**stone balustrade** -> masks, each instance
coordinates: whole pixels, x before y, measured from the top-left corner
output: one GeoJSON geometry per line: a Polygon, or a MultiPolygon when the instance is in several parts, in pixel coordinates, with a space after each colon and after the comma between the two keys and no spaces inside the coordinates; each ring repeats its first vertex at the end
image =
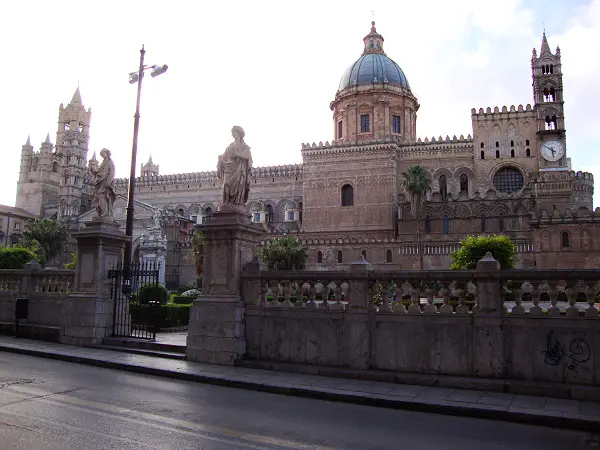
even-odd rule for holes
{"type": "Polygon", "coordinates": [[[28,318],[20,321],[25,334],[32,337],[58,341],[63,318],[63,305],[68,301],[74,282],[75,274],[74,270],[48,269],[40,270],[39,266],[27,264],[28,268],[20,270],[0,270],[0,330],[6,333],[12,333],[15,320],[16,299],[21,296],[28,299],[28,318]]]}
{"type": "Polygon", "coordinates": [[[596,291],[600,270],[501,270],[493,258],[487,257],[480,261],[476,270],[460,271],[404,271],[375,269],[365,261],[351,265],[349,271],[271,271],[255,261],[242,272],[241,297],[245,304],[246,359],[316,365],[355,369],[374,369],[405,373],[504,379],[600,387],[600,329],[596,291]]]}

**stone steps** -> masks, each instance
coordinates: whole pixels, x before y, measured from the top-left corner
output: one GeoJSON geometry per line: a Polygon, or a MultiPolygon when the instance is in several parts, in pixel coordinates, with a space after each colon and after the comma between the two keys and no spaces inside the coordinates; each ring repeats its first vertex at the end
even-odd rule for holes
{"type": "Polygon", "coordinates": [[[169,344],[146,340],[130,338],[116,338],[112,337],[103,339],[103,344],[94,347],[113,351],[117,351],[148,356],[153,356],[171,359],[186,360],[186,346],[182,345],[169,344]]]}

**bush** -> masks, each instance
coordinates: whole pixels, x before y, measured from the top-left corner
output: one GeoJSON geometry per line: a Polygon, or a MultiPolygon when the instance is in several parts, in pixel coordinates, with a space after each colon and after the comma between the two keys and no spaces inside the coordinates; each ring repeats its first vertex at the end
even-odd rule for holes
{"type": "Polygon", "coordinates": [[[461,248],[450,255],[453,261],[450,268],[456,270],[460,270],[475,269],[478,261],[488,252],[499,262],[502,269],[510,269],[515,267],[516,260],[515,253],[515,247],[508,236],[500,235],[492,235],[490,236],[469,236],[460,241],[461,248]]]}
{"type": "Polygon", "coordinates": [[[200,296],[202,292],[196,289],[191,289],[182,293],[183,298],[184,297],[188,297],[190,299],[194,299],[200,296]]]}
{"type": "Polygon", "coordinates": [[[0,269],[22,269],[24,265],[28,263],[32,260],[39,262],[37,255],[30,250],[22,247],[6,247],[4,248],[0,248],[0,269]]]}
{"type": "Polygon", "coordinates": [[[191,305],[193,302],[193,298],[185,296],[174,296],[172,299],[172,303],[174,304],[191,305]]]}
{"type": "Polygon", "coordinates": [[[187,326],[189,322],[190,309],[190,305],[168,304],[164,304],[153,307],[151,306],[136,304],[130,304],[130,311],[132,324],[137,325],[143,324],[148,325],[154,323],[157,328],[166,328],[183,326],[187,326]],[[152,319],[152,314],[156,315],[152,319]]]}
{"type": "Polygon", "coordinates": [[[169,297],[167,289],[162,285],[153,283],[149,283],[141,286],[137,293],[137,302],[142,305],[146,305],[150,301],[156,301],[162,304],[167,304],[169,297]]]}
{"type": "Polygon", "coordinates": [[[77,260],[77,255],[76,251],[71,253],[72,259],[71,263],[64,264],[64,268],[67,269],[74,269],[76,268],[77,260]]]}
{"type": "Polygon", "coordinates": [[[306,250],[295,237],[288,236],[284,236],[275,239],[264,246],[261,251],[260,258],[267,265],[269,269],[282,270],[300,270],[304,269],[306,261],[306,250]]]}

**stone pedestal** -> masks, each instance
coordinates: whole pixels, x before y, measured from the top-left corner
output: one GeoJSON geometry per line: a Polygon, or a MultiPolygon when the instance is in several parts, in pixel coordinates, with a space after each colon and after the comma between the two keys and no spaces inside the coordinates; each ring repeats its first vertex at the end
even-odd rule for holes
{"type": "Polygon", "coordinates": [[[76,345],[92,345],[101,343],[104,338],[112,334],[114,302],[110,295],[111,281],[108,277],[108,271],[117,268],[117,264],[122,260],[122,250],[126,241],[130,239],[122,233],[112,218],[100,217],[94,217],[91,222],[87,223],[85,229],[73,233],[73,237],[77,240],[77,264],[73,292],[68,297],[63,307],[62,316],[61,342],[76,345]]]}
{"type": "Polygon", "coordinates": [[[187,342],[187,360],[211,363],[232,365],[238,359],[242,358],[246,351],[245,326],[245,306],[241,296],[241,269],[255,256],[258,242],[264,232],[252,224],[250,214],[245,211],[231,210],[214,212],[208,223],[196,226],[204,235],[203,294],[195,300],[190,313],[187,342]]]}

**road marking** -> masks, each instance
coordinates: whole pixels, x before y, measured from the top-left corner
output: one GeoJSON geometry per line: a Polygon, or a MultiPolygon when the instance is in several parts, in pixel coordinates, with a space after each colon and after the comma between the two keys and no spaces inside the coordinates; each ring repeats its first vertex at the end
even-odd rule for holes
{"type": "MultiPolygon", "coordinates": [[[[34,391],[37,396],[31,399],[52,405],[66,407],[114,418],[118,416],[119,420],[124,420],[133,423],[201,437],[211,440],[220,440],[220,438],[204,434],[209,433],[227,437],[231,439],[247,441],[239,444],[250,448],[263,449],[264,447],[252,446],[250,442],[266,445],[273,445],[286,448],[302,450],[304,449],[329,450],[329,447],[299,443],[294,441],[279,439],[274,437],[254,434],[227,428],[172,418],[112,405],[105,403],[82,399],[59,392],[55,394],[28,386],[11,386],[9,390],[22,391],[29,391],[32,395],[34,391]],[[145,420],[139,420],[134,417],[142,418],[145,420]],[[47,395],[39,395],[43,393],[47,395]]],[[[229,443],[237,443],[228,439],[223,441],[229,443]]]]}

